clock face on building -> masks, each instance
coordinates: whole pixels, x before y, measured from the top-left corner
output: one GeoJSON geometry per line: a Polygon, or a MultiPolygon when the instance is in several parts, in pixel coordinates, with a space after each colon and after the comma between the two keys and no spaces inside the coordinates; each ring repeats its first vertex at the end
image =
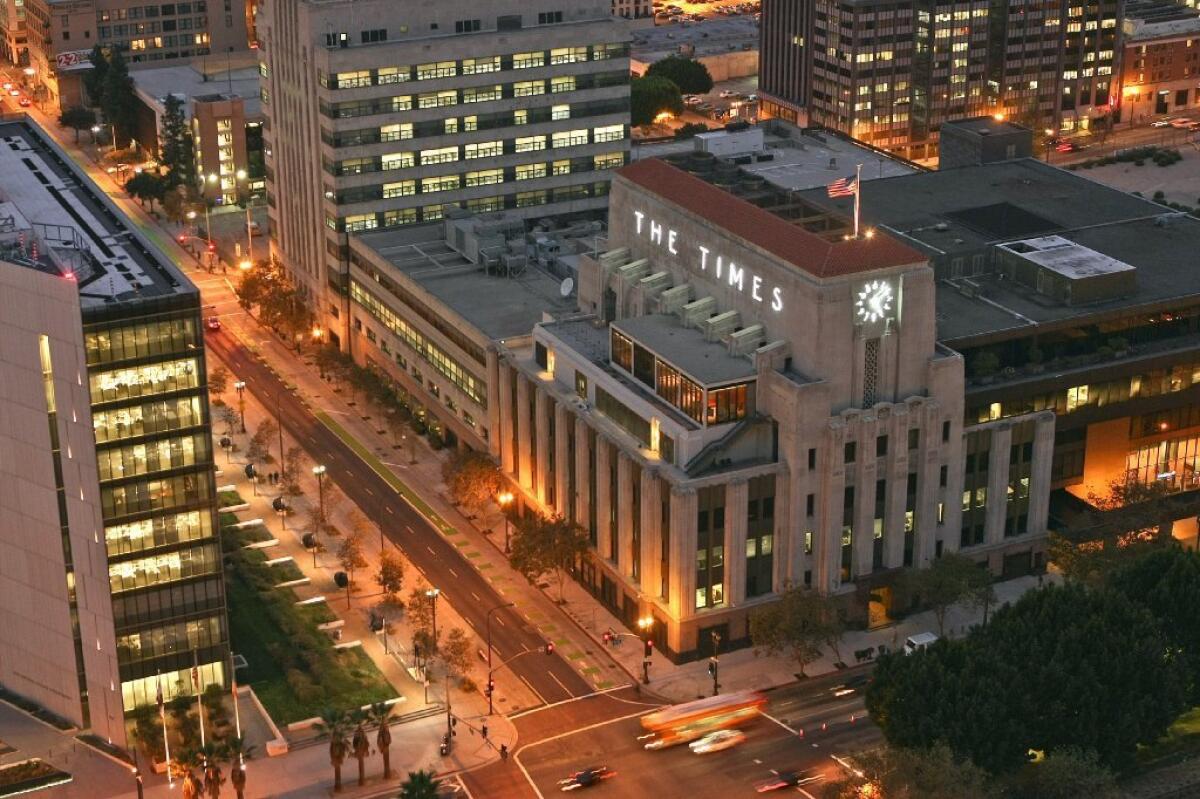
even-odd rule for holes
{"type": "Polygon", "coordinates": [[[894,300],[894,292],[890,283],[883,280],[875,280],[864,284],[858,292],[855,304],[856,317],[859,322],[873,324],[889,317],[891,313],[894,300]]]}

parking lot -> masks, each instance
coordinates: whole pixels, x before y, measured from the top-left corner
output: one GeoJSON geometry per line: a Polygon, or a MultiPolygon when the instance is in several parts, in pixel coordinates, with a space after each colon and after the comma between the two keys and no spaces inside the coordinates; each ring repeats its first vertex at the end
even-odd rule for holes
{"type": "Polygon", "coordinates": [[[686,0],[654,0],[655,24],[671,24],[683,21],[694,22],[724,16],[753,15],[757,18],[761,8],[761,3],[743,0],[714,0],[710,2],[690,2],[686,0]]]}

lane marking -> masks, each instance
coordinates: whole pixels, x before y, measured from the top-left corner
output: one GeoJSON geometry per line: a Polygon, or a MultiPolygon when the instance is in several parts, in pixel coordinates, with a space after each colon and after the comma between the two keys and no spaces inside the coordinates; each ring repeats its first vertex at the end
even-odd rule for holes
{"type": "Polygon", "coordinates": [[[763,712],[761,715],[778,725],[789,732],[793,735],[800,735],[797,731],[789,725],[767,713],[763,712]]]}
{"type": "Polygon", "coordinates": [[[405,528],[409,533],[415,534],[415,532],[411,526],[406,525],[405,528]]]}
{"type": "Polygon", "coordinates": [[[553,672],[547,671],[547,673],[562,690],[569,697],[574,695],[571,691],[567,689],[565,685],[561,682],[553,672]]]}
{"type": "Polygon", "coordinates": [[[373,492],[368,486],[364,485],[362,490],[365,490],[368,495],[373,496],[375,496],[373,492]]]}
{"type": "Polygon", "coordinates": [[[389,506],[385,506],[386,511],[390,514],[394,515],[394,511],[391,507],[390,504],[389,506]]]}
{"type": "Polygon", "coordinates": [[[523,675],[519,675],[520,679],[533,694],[537,697],[539,701],[545,705],[546,701],[542,696],[523,675]]]}
{"type": "Polygon", "coordinates": [[[457,573],[451,568],[447,567],[449,572],[453,577],[457,579],[458,577],[457,573]]]}
{"type": "Polygon", "coordinates": [[[496,617],[498,623],[502,626],[505,627],[507,626],[499,616],[496,617]]]}
{"type": "Polygon", "coordinates": [[[428,552],[435,557],[436,557],[436,553],[433,549],[432,547],[428,546],[426,548],[428,552]]]}
{"type": "MultiPolygon", "coordinates": [[[[595,696],[605,695],[630,688],[632,684],[625,684],[609,688],[597,690],[585,695],[579,696],[512,714],[508,718],[512,720],[551,709],[595,696]]],[[[651,712],[648,710],[626,717],[629,718],[651,712]]],[[[658,709],[667,705],[654,705],[651,709],[658,709]]],[[[525,746],[536,746],[539,741],[525,746]]],[[[573,730],[559,736],[572,734],[573,730]]],[[[609,697],[614,700],[620,697],[609,697]]]]}
{"type": "Polygon", "coordinates": [[[476,602],[478,602],[482,601],[478,595],[473,592],[470,592],[472,597],[474,598],[476,602]]]}

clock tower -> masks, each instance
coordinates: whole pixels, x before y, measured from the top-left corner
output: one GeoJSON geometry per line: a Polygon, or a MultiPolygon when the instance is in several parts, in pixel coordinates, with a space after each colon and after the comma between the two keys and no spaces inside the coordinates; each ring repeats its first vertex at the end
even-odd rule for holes
{"type": "Polygon", "coordinates": [[[895,383],[896,337],[898,330],[898,313],[902,276],[872,278],[851,286],[855,363],[853,386],[854,404],[866,409],[881,401],[892,401],[894,392],[891,388],[895,383]]]}

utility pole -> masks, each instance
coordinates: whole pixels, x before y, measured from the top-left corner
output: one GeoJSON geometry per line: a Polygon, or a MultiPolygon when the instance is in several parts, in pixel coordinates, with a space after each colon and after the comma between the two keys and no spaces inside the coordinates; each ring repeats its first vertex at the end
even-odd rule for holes
{"type": "Polygon", "coordinates": [[[486,618],[487,652],[488,684],[487,682],[488,714],[489,716],[493,714],[493,700],[494,688],[492,660],[491,618],[493,613],[507,607],[511,607],[515,604],[512,602],[508,602],[497,606],[488,611],[486,618]]]}

